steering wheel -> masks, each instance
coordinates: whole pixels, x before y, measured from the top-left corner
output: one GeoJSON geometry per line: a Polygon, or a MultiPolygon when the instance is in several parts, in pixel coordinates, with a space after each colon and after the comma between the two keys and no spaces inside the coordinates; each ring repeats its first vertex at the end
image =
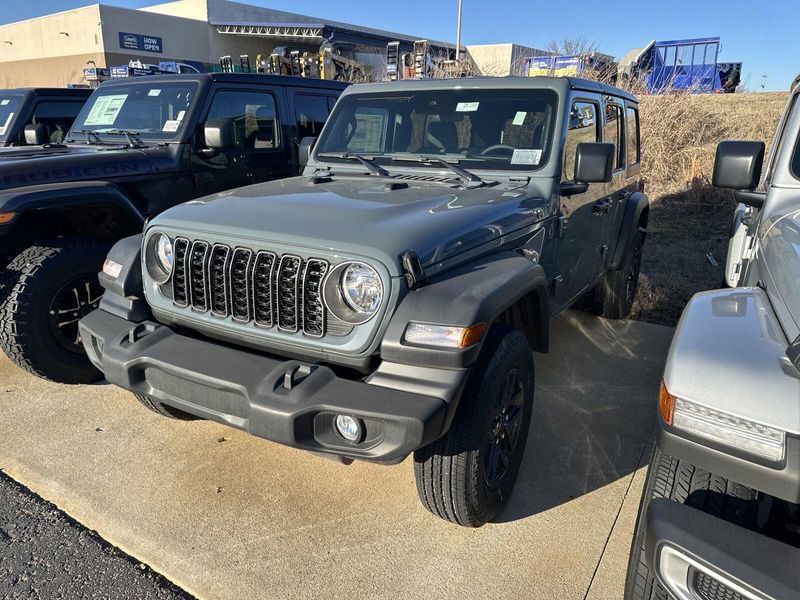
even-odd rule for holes
{"type": "Polygon", "coordinates": [[[497,150],[506,150],[512,153],[517,149],[509,145],[503,144],[496,144],[488,147],[483,150],[480,154],[482,156],[492,153],[497,150]]]}

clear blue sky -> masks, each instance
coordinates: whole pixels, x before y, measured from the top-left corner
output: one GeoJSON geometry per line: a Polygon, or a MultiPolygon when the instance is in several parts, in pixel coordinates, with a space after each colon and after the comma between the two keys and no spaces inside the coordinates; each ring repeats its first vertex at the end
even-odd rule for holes
{"type": "MultiPolygon", "coordinates": [[[[800,37],[797,33],[798,0],[683,0],[654,1],[618,0],[614,2],[515,0],[464,0],[463,42],[467,44],[512,42],[542,48],[549,40],[567,37],[583,37],[598,44],[599,50],[619,57],[632,48],[644,45],[650,40],[716,36],[722,37],[721,61],[744,61],[743,79],[751,90],[759,90],[763,75],[767,75],[767,90],[785,90],[800,71],[800,37]]],[[[302,0],[243,0],[250,3],[406,33],[424,38],[454,40],[457,0],[352,0],[342,1],[302,0]]],[[[94,3],[90,0],[1,0],[0,24],[94,3]]],[[[159,3],[158,0],[109,0],[103,3],[134,8],[159,3]]]]}

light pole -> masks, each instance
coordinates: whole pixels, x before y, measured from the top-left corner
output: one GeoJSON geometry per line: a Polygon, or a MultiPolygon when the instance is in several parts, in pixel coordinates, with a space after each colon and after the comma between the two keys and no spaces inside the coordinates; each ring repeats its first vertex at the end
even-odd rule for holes
{"type": "Polygon", "coordinates": [[[461,40],[462,18],[462,6],[463,0],[458,0],[458,10],[457,25],[456,48],[456,61],[460,60],[461,40]]]}

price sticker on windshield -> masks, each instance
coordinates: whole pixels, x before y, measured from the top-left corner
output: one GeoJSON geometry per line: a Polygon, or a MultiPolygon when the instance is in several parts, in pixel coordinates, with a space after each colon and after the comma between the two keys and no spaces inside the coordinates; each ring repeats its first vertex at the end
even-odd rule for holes
{"type": "Polygon", "coordinates": [[[478,102],[459,102],[456,108],[456,112],[474,112],[478,111],[480,103],[478,102]]]}
{"type": "Polygon", "coordinates": [[[538,165],[541,159],[542,153],[542,149],[515,149],[512,156],[511,163],[513,165],[538,165]]]}
{"type": "Polygon", "coordinates": [[[167,120],[164,125],[162,129],[163,132],[176,132],[180,126],[181,122],[180,120],[167,120]]]}
{"type": "Polygon", "coordinates": [[[98,97],[85,120],[84,126],[100,126],[105,125],[109,126],[114,124],[128,96],[127,94],[121,94],[117,95],[107,95],[98,97]]]}

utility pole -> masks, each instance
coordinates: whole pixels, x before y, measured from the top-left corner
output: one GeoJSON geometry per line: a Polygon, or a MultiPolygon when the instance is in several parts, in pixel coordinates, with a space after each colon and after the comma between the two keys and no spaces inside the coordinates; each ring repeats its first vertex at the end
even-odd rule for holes
{"type": "Polygon", "coordinates": [[[458,0],[458,9],[457,26],[456,49],[456,58],[457,62],[460,58],[461,44],[462,16],[462,6],[463,0],[458,0]]]}

